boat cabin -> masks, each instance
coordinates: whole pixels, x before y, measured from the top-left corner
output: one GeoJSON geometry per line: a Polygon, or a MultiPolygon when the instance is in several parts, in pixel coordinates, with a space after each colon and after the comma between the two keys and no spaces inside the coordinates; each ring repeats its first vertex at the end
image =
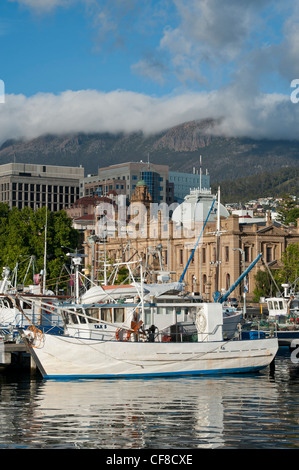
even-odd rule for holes
{"type": "MultiPolygon", "coordinates": [[[[77,305],[76,306],[71,304],[62,311],[62,315],[65,325],[65,333],[73,336],[85,338],[96,338],[100,340],[112,340],[119,339],[118,336],[121,329],[127,332],[127,339],[136,340],[150,340],[149,338],[159,341],[197,341],[198,337],[198,326],[196,323],[199,312],[205,308],[205,304],[201,303],[175,302],[165,298],[165,302],[153,303],[144,303],[143,307],[140,303],[77,305]],[[137,328],[133,331],[137,323],[143,332],[137,339],[137,328]]],[[[218,322],[222,331],[222,307],[213,303],[221,310],[221,318],[218,322]]],[[[206,334],[205,330],[201,333],[206,334]]],[[[218,326],[214,325],[213,329],[218,326]]]]}

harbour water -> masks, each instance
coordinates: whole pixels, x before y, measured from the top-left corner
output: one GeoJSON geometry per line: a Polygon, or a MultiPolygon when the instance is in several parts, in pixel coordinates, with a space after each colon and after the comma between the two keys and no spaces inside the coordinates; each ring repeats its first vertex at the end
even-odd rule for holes
{"type": "Polygon", "coordinates": [[[0,449],[130,449],[208,449],[287,449],[299,447],[299,365],[292,362],[288,348],[279,351],[273,372],[268,368],[257,374],[191,378],[157,379],[49,381],[23,374],[5,375],[0,376],[0,449]]]}

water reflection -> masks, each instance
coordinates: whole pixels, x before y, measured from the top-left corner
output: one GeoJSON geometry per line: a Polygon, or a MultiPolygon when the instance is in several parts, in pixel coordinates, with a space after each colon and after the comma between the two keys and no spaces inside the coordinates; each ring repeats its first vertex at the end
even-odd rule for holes
{"type": "Polygon", "coordinates": [[[18,378],[2,377],[0,381],[0,447],[53,448],[129,448],[133,449],[154,448],[218,448],[231,447],[236,448],[297,447],[299,443],[299,409],[298,405],[299,377],[299,366],[292,364],[287,351],[277,356],[275,373],[271,375],[268,369],[258,375],[249,375],[214,377],[165,379],[53,381],[32,380],[28,377],[18,378]]]}

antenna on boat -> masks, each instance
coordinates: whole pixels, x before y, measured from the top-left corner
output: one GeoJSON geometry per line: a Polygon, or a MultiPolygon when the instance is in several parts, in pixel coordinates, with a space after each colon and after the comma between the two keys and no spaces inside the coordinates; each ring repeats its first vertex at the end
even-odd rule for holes
{"type": "Polygon", "coordinates": [[[84,258],[88,256],[84,254],[74,253],[67,253],[66,256],[71,257],[73,265],[75,266],[75,297],[76,303],[79,303],[79,265],[81,264],[82,258],[84,258]]]}

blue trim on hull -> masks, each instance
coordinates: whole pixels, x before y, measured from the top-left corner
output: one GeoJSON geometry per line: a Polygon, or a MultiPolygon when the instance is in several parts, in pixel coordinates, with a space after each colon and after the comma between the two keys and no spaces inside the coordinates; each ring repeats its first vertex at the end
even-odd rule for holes
{"type": "Polygon", "coordinates": [[[47,379],[61,380],[92,379],[126,379],[131,378],[135,379],[139,378],[144,379],[144,378],[169,377],[195,376],[220,375],[231,374],[254,373],[259,371],[269,366],[267,365],[264,366],[248,367],[237,369],[234,368],[230,369],[217,369],[208,371],[202,370],[189,372],[180,372],[158,373],[146,374],[148,373],[140,374],[125,374],[113,375],[109,374],[105,375],[83,375],[46,375],[42,378],[47,379]]]}

